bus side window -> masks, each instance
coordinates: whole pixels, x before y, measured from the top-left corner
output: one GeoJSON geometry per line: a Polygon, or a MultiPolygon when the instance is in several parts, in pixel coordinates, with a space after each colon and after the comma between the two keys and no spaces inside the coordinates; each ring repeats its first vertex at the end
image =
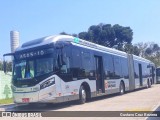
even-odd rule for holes
{"type": "Polygon", "coordinates": [[[113,77],[113,70],[114,72],[113,63],[113,59],[111,55],[106,55],[104,58],[104,63],[105,77],[107,79],[112,79],[113,77]]]}
{"type": "Polygon", "coordinates": [[[63,51],[63,55],[62,53],[63,56],[62,63],[63,61],[62,66],[60,69],[61,73],[70,73],[70,60],[69,53],[70,55],[68,48],[64,48],[63,51]]]}
{"type": "Polygon", "coordinates": [[[64,56],[63,59],[63,64],[61,68],[61,73],[70,73],[70,62],[69,57],[64,56]]]}
{"type": "Polygon", "coordinates": [[[115,76],[114,74],[115,79],[118,79],[122,77],[122,75],[121,66],[122,66],[120,62],[120,57],[116,56],[114,56],[114,70],[115,76]]]}
{"type": "Polygon", "coordinates": [[[72,65],[71,69],[72,71],[73,77],[75,80],[81,78],[83,75],[83,71],[85,70],[82,69],[81,58],[81,53],[80,49],[76,48],[73,47],[72,52],[72,65]]]}
{"type": "MultiPolygon", "coordinates": [[[[60,56],[56,57],[61,60],[56,60],[61,62],[60,65],[61,66],[57,66],[60,68],[58,68],[59,72],[57,73],[62,80],[66,82],[69,82],[73,80],[71,70],[70,63],[71,65],[71,56],[70,58],[71,52],[70,54],[71,49],[67,46],[66,46],[62,49],[62,53],[58,55],[60,56]]],[[[56,64],[58,65],[60,63],[57,62],[56,64]]]]}
{"type": "Polygon", "coordinates": [[[138,63],[135,59],[134,64],[134,76],[135,78],[139,78],[139,72],[138,63]]]}
{"type": "Polygon", "coordinates": [[[121,62],[121,65],[122,69],[121,67],[122,71],[122,76],[126,79],[130,78],[129,77],[128,68],[128,63],[127,58],[122,57],[120,58],[121,62]]]}
{"type": "Polygon", "coordinates": [[[84,77],[85,78],[94,79],[94,71],[93,73],[94,66],[92,64],[91,53],[88,51],[83,51],[82,54],[82,66],[84,70],[83,78],[84,77]]]}

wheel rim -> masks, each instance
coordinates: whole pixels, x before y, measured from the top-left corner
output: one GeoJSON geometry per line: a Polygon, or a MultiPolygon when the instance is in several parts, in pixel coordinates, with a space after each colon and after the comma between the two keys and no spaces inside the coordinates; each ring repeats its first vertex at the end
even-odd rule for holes
{"type": "Polygon", "coordinates": [[[120,92],[123,93],[124,93],[123,85],[121,83],[121,87],[120,92]]]}
{"type": "Polygon", "coordinates": [[[82,98],[85,102],[86,98],[86,93],[84,89],[82,89],[82,98]]]}

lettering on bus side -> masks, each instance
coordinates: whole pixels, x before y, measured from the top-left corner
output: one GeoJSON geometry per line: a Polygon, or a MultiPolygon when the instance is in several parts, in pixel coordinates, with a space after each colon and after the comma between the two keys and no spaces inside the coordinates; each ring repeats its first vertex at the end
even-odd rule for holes
{"type": "Polygon", "coordinates": [[[67,85],[66,84],[65,89],[69,89],[69,85],[67,85]]]}
{"type": "Polygon", "coordinates": [[[116,87],[116,82],[114,81],[108,81],[108,88],[116,87]]]}

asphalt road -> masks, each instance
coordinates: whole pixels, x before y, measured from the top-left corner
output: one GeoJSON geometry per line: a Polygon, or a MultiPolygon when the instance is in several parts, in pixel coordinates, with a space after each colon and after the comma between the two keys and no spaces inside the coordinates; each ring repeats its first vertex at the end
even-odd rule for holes
{"type": "MultiPolygon", "coordinates": [[[[0,106],[0,110],[11,111],[16,111],[14,110],[23,111],[73,111],[69,114],[74,114],[74,111],[121,111],[129,112],[132,111],[136,112],[143,111],[160,111],[160,84],[156,84],[158,85],[153,85],[151,88],[147,89],[142,89],[131,92],[129,92],[123,95],[118,95],[116,94],[108,96],[96,98],[86,103],[81,105],[77,104],[77,102],[76,101],[72,102],[57,104],[50,104],[44,105],[46,104],[26,105],[21,105],[17,106],[13,104],[12,105],[0,106]]],[[[79,120],[85,119],[83,120],[90,118],[88,119],[93,119],[97,120],[104,119],[113,120],[111,119],[118,120],[116,119],[125,120],[145,120],[143,119],[152,120],[160,120],[160,118],[154,117],[148,117],[150,118],[144,117],[110,117],[112,118],[106,117],[91,117],[91,114],[90,117],[57,117],[59,118],[53,117],[56,119],[61,119],[70,120],[81,119],[79,120]]],[[[44,119],[42,120],[46,119],[44,118],[40,118],[38,120],[44,119]]],[[[47,119],[51,119],[53,118],[45,118],[47,119]]],[[[95,116],[96,113],[92,115],[95,116]]]]}

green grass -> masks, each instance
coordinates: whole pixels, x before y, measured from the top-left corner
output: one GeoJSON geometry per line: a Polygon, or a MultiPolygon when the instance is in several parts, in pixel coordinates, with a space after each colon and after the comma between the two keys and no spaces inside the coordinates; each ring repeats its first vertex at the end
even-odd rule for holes
{"type": "Polygon", "coordinates": [[[11,98],[7,98],[9,99],[0,99],[0,105],[4,104],[8,104],[13,103],[13,99],[11,98]]]}

